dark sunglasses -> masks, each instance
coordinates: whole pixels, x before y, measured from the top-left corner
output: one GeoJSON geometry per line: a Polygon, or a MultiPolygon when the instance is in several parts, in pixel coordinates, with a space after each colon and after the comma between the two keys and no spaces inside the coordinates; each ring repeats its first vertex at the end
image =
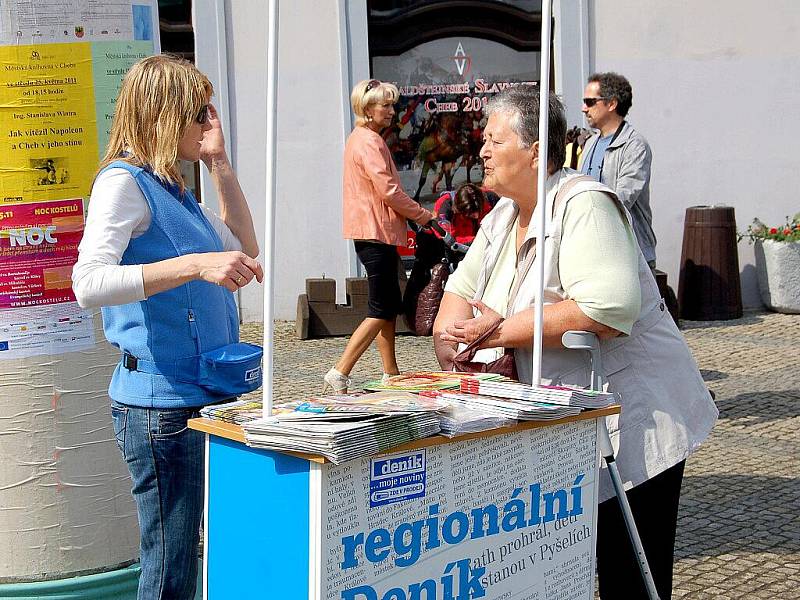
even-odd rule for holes
{"type": "Polygon", "coordinates": [[[583,103],[588,107],[593,107],[597,102],[601,101],[605,101],[609,100],[609,98],[603,97],[585,97],[587,98],[583,98],[583,103]]]}
{"type": "Polygon", "coordinates": [[[365,95],[371,90],[379,86],[381,81],[373,79],[368,82],[365,89],[364,94],[365,95]]]}
{"type": "Polygon", "coordinates": [[[196,122],[201,125],[205,124],[208,120],[209,112],[209,105],[203,105],[200,110],[196,117],[196,122]]]}

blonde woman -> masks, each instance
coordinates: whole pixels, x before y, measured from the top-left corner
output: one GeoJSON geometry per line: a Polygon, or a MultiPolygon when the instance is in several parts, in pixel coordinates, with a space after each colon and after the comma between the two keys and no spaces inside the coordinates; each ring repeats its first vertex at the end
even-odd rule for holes
{"type": "Polygon", "coordinates": [[[345,392],[350,384],[349,374],[358,360],[375,339],[379,351],[385,376],[399,373],[395,352],[395,335],[396,317],[402,310],[402,300],[398,280],[399,259],[396,247],[407,243],[406,218],[425,226],[433,217],[432,213],[424,209],[404,192],[388,148],[380,134],[382,130],[390,125],[395,114],[394,105],[400,96],[396,86],[372,79],[359,82],[351,92],[351,105],[356,116],[355,126],[346,143],[344,157],[343,194],[343,232],[345,239],[352,239],[358,256],[365,268],[368,276],[369,296],[367,317],[354,332],[338,362],[324,377],[325,387],[338,393],[345,392]]]}
{"type": "Polygon", "coordinates": [[[106,338],[121,351],[122,357],[113,374],[109,388],[116,439],[131,474],[141,530],[139,599],[194,599],[196,582],[198,534],[203,505],[203,436],[187,428],[187,420],[198,415],[199,407],[228,398],[201,386],[197,380],[197,355],[238,341],[238,320],[232,292],[263,276],[257,257],[259,250],[249,208],[225,152],[220,122],[210,100],[213,90],[210,81],[186,60],[168,56],[153,56],[137,62],[125,76],[118,96],[109,145],[92,189],[85,231],[73,273],[73,288],[81,307],[102,307],[106,338]],[[178,160],[203,161],[211,175],[220,198],[220,217],[198,203],[181,178],[178,160]]]}

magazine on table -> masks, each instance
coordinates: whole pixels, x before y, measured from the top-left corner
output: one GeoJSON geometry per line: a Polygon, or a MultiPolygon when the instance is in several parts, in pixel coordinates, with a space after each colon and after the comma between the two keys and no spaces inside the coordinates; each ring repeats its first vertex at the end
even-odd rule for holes
{"type": "Polygon", "coordinates": [[[263,414],[263,406],[261,401],[247,400],[237,400],[230,402],[206,406],[200,410],[200,415],[205,418],[219,420],[239,425],[243,423],[261,418],[263,414]]]}
{"type": "Polygon", "coordinates": [[[595,391],[577,387],[544,385],[536,386],[510,381],[493,381],[471,380],[466,379],[461,382],[460,388],[461,392],[511,399],[537,402],[590,409],[602,408],[615,403],[616,396],[613,392],[595,391]]]}
{"type": "Polygon", "coordinates": [[[449,389],[457,389],[461,386],[463,381],[512,381],[502,376],[492,373],[471,373],[447,371],[419,371],[403,373],[390,377],[386,380],[376,380],[367,382],[363,388],[374,391],[392,390],[413,392],[418,391],[449,389]]]}
{"type": "Polygon", "coordinates": [[[428,397],[409,392],[393,390],[359,394],[350,394],[314,396],[306,400],[288,403],[287,406],[293,406],[295,411],[308,412],[364,412],[375,413],[437,411],[447,405],[436,397],[428,397]]]}

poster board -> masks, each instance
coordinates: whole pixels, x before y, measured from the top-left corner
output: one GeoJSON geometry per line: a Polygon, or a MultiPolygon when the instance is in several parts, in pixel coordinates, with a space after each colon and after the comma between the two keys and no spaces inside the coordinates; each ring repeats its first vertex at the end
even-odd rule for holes
{"type": "Polygon", "coordinates": [[[157,2],[153,0],[0,0],[0,205],[0,378],[4,382],[0,418],[8,426],[0,438],[0,455],[7,458],[0,468],[0,506],[15,508],[0,512],[0,545],[13,549],[0,559],[0,581],[36,585],[42,580],[69,580],[68,585],[84,585],[80,575],[93,572],[92,582],[103,580],[102,572],[122,570],[112,577],[135,581],[136,571],[125,568],[138,558],[139,536],[129,477],[114,438],[107,392],[109,378],[119,356],[103,338],[100,311],[81,309],[71,290],[71,276],[83,230],[91,184],[107,142],[116,96],[124,74],[136,60],[159,51],[157,2]]]}
{"type": "Polygon", "coordinates": [[[375,78],[397,84],[400,95],[393,124],[382,134],[391,151],[404,188],[413,198],[431,205],[443,191],[455,189],[463,182],[481,183],[483,176],[479,155],[486,118],[483,109],[491,97],[509,86],[522,84],[538,85],[540,51],[519,51],[498,42],[476,37],[458,36],[424,42],[396,56],[372,56],[372,73],[375,78]]]}
{"type": "Polygon", "coordinates": [[[71,269],[76,261],[91,184],[108,140],[116,98],[123,76],[134,62],[158,51],[158,12],[155,0],[56,0],[45,2],[0,0],[0,101],[5,109],[0,114],[0,257],[0,361],[88,349],[98,343],[93,330],[92,313],[78,308],[71,286],[71,269]]]}

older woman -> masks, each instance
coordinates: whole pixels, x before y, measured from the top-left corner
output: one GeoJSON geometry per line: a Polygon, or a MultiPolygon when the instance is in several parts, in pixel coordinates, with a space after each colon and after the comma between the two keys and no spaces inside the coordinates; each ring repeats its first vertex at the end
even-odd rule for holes
{"type": "Polygon", "coordinates": [[[201,433],[187,429],[187,420],[198,415],[198,408],[230,397],[208,389],[198,381],[198,354],[238,342],[238,318],[232,292],[264,276],[256,257],[259,250],[248,206],[226,155],[220,122],[210,100],[213,90],[210,81],[186,60],[158,55],[138,61],[125,76],[119,93],[108,148],[93,186],[86,226],[73,276],[73,288],[81,307],[102,307],[105,337],[124,354],[112,377],[109,390],[116,440],[130,471],[141,531],[140,546],[141,572],[138,595],[139,599],[194,599],[196,582],[198,535],[203,506],[203,439],[201,433]],[[219,195],[221,217],[198,204],[181,177],[178,160],[205,162],[219,195]]]}
{"type": "Polygon", "coordinates": [[[356,117],[355,126],[347,141],[344,156],[343,195],[343,233],[345,238],[354,240],[356,253],[367,271],[369,300],[367,317],[354,332],[338,362],[324,376],[325,388],[345,393],[350,383],[349,374],[356,363],[376,337],[385,375],[398,374],[395,352],[395,335],[396,317],[403,310],[398,278],[399,257],[396,247],[407,243],[406,218],[424,225],[433,219],[432,213],[422,208],[403,191],[397,171],[388,148],[380,134],[382,130],[390,125],[395,114],[394,105],[400,96],[396,86],[373,79],[357,83],[351,94],[351,104],[356,117]]]}
{"type": "MultiPolygon", "coordinates": [[[[537,89],[521,86],[506,90],[490,102],[481,156],[484,161],[485,186],[504,196],[482,223],[476,239],[455,273],[449,279],[434,330],[436,353],[443,367],[450,366],[459,344],[470,343],[491,327],[498,326],[483,347],[489,361],[504,347],[514,348],[518,372],[523,381],[532,382],[533,303],[537,292],[533,277],[540,259],[533,223],[541,210],[546,210],[545,262],[542,376],[549,381],[588,386],[589,368],[582,354],[562,349],[560,339],[566,330],[589,330],[599,335],[608,387],[619,395],[622,413],[608,422],[622,478],[632,488],[629,497],[660,596],[670,598],[674,539],[682,474],[686,459],[708,435],[718,414],[687,347],[658,294],[656,283],[638,247],[628,213],[609,188],[560,167],[564,162],[566,124],[562,105],[553,95],[549,100],[549,148],[546,198],[537,197],[539,96],[537,89]]],[[[634,554],[630,548],[607,474],[600,481],[597,555],[600,591],[602,598],[646,598],[634,554]]]]}

